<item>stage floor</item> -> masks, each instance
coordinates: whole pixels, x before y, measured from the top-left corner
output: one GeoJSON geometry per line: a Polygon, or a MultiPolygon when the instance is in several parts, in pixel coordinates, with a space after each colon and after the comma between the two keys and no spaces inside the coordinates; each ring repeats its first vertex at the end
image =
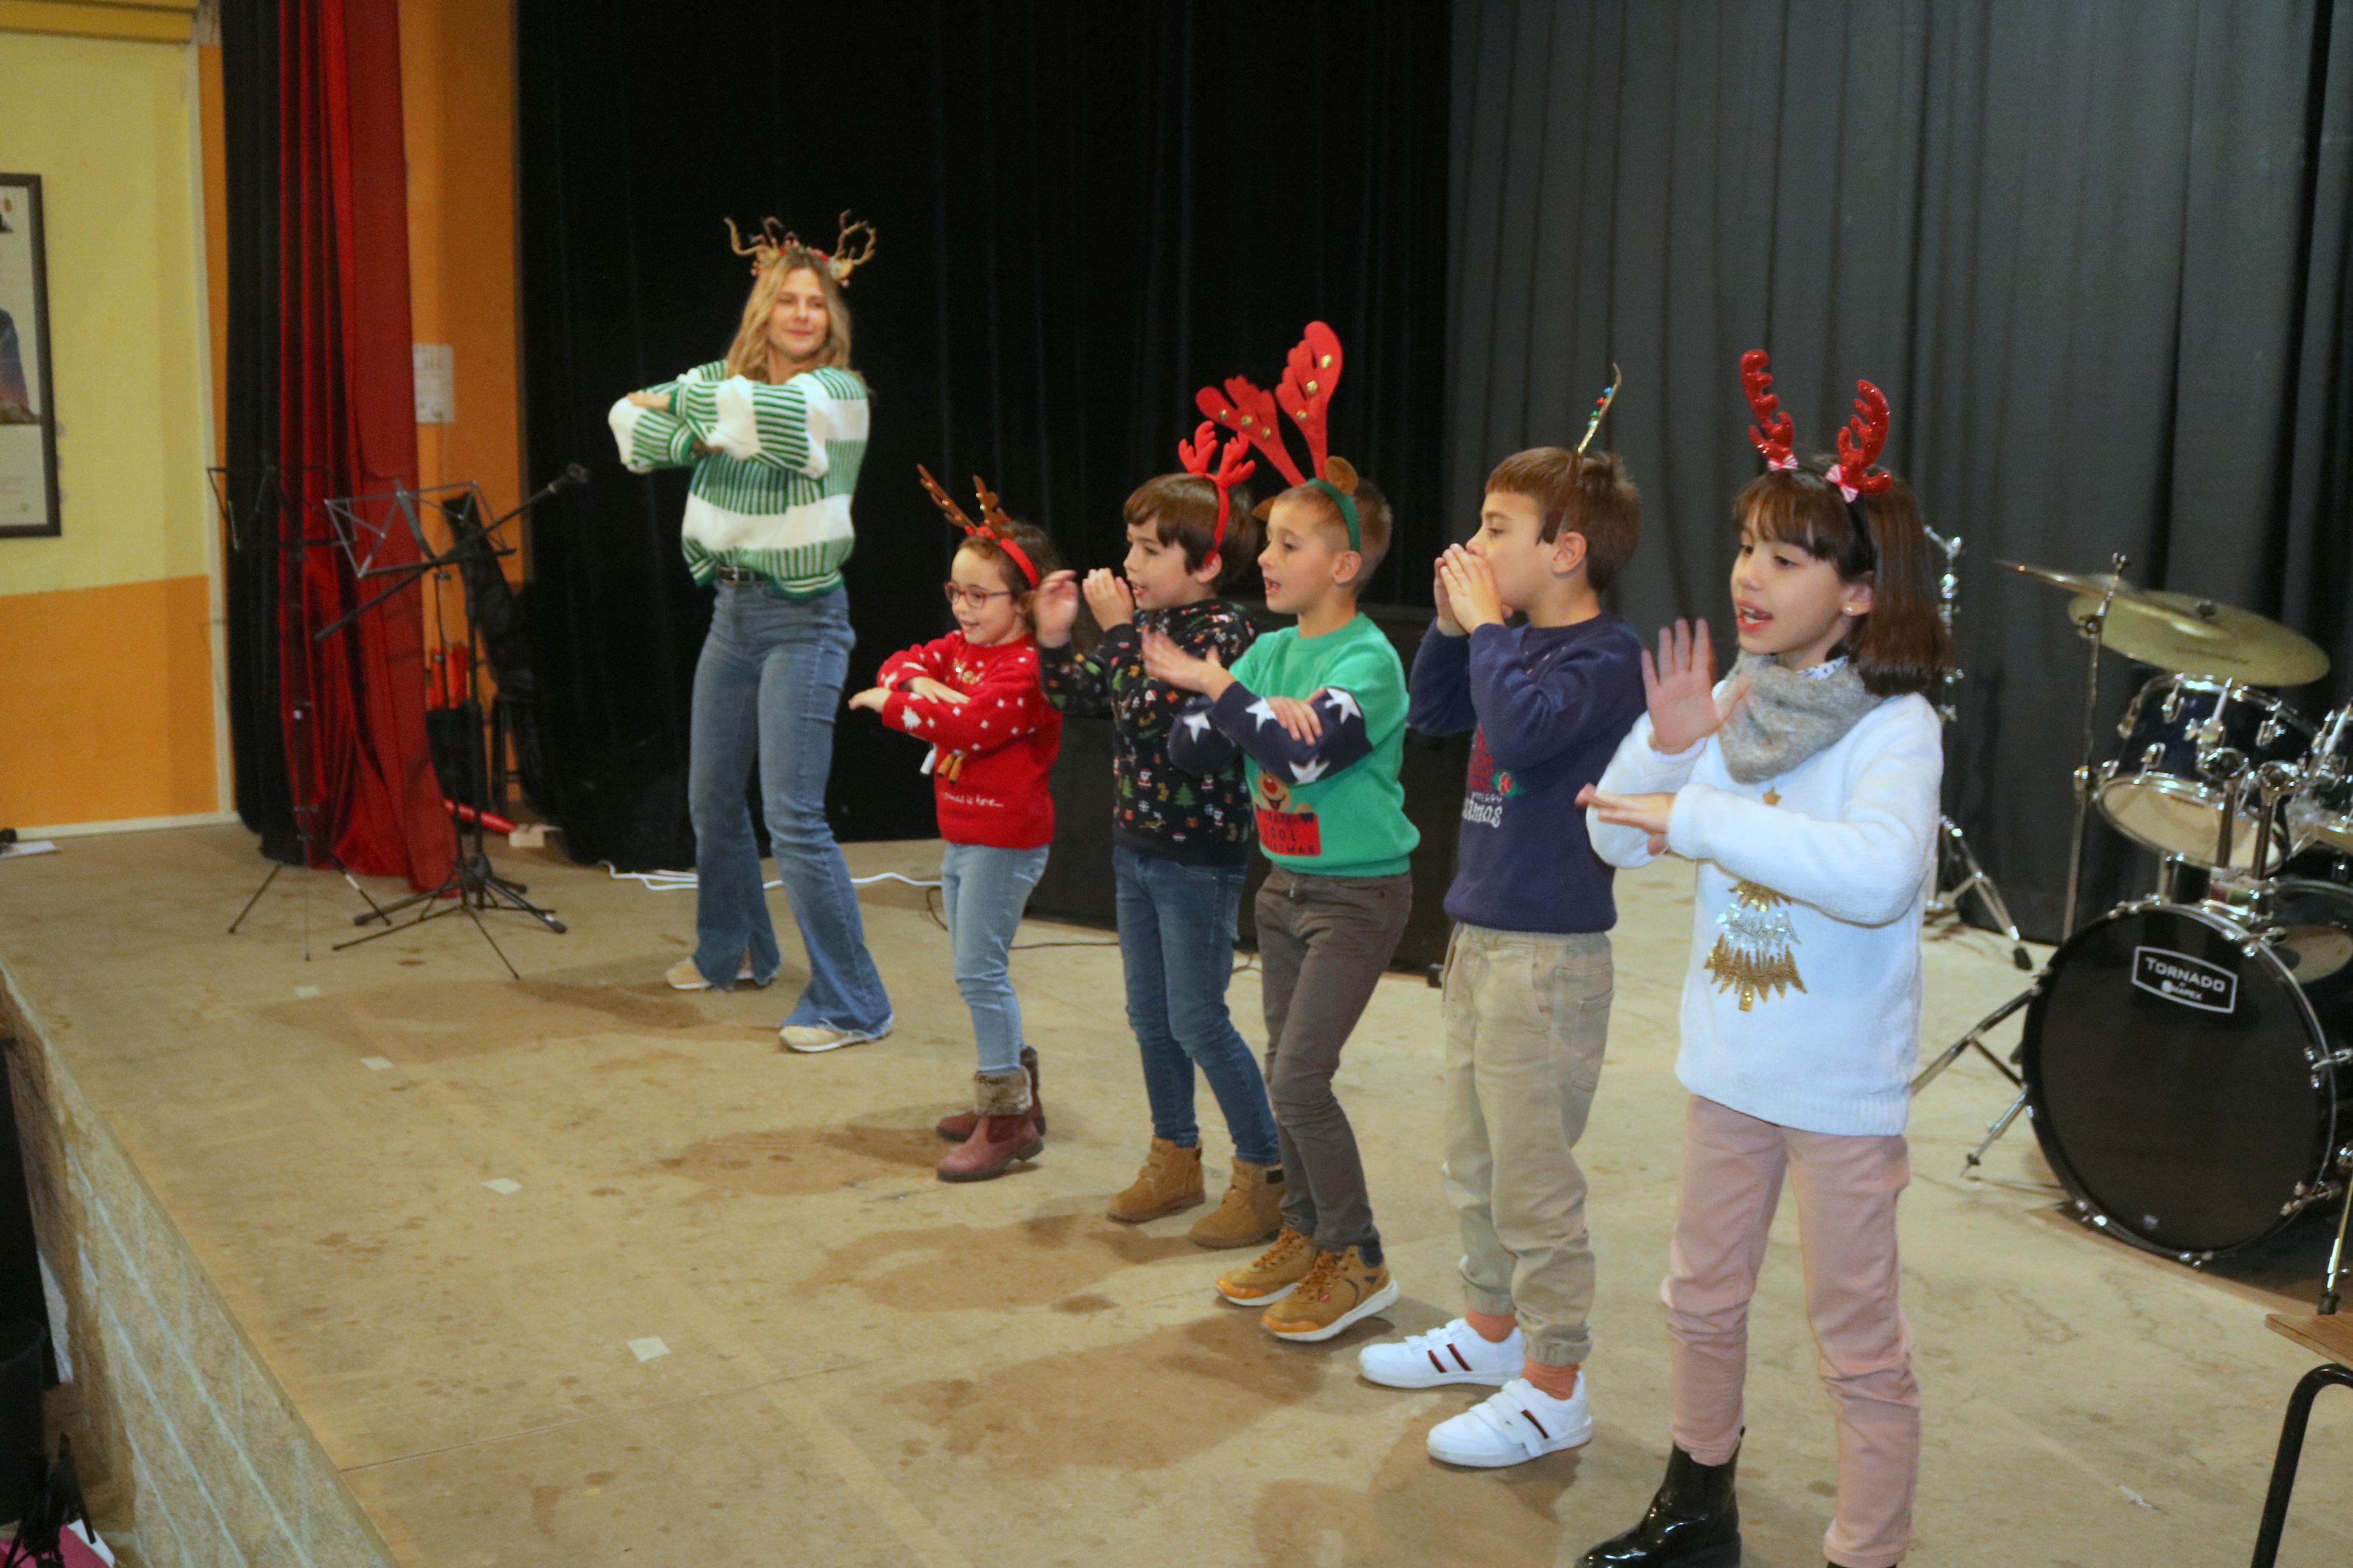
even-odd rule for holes
{"type": "MultiPolygon", "coordinates": [[[[1189,1215],[1129,1229],[1100,1216],[1149,1134],[1108,933],[1031,923],[1015,966],[1054,1130],[1035,1168],[976,1187],[937,1184],[930,1121],[967,1091],[971,1044],[941,934],[909,888],[866,889],[870,937],[900,1012],[889,1041],[811,1058],[781,1054],[773,1033],[798,969],[765,994],[676,994],[659,977],[689,946],[692,901],[538,853],[495,857],[562,911],[568,936],[492,916],[520,984],[462,918],[332,955],[358,901],[333,876],[281,877],[235,939],[221,932],[264,868],[245,832],[211,829],[69,841],[56,857],[0,864],[0,959],[400,1562],[415,1564],[1560,1564],[1639,1515],[1664,1462],[1667,1351],[1654,1295],[1666,1255],[1683,1095],[1672,1072],[1691,871],[1678,861],[1623,879],[1609,1068],[1585,1146],[1600,1271],[1591,1446],[1503,1473],[1451,1473],[1425,1458],[1424,1431],[1475,1392],[1392,1393],[1357,1380],[1353,1352],[1368,1336],[1430,1327],[1460,1310],[1453,1220],[1440,1188],[1438,994],[1408,975],[1385,981],[1340,1074],[1404,1298],[1392,1317],[1322,1348],[1278,1344],[1208,1289],[1226,1261],[1183,1240],[1189,1215]]],[[[2309,1310],[2320,1253],[2310,1239],[2226,1277],[2198,1275],[2087,1234],[2052,1212],[2056,1191],[2022,1126],[1967,1182],[1960,1159],[2009,1096],[1989,1068],[1967,1061],[1924,1094],[1912,1124],[1915,1181],[1904,1204],[1906,1289],[1927,1409],[1915,1563],[2181,1566],[2246,1560],[2284,1399],[2310,1357],[2264,1331],[2265,1310],[2309,1310]]],[[[1819,1565],[1833,1474],[1831,1426],[1800,1304],[1795,1214],[1786,1203],[1756,1311],[1741,1492],[1750,1568],[1819,1565]]],[[[2353,1562],[2353,1399],[2320,1401],[2283,1563],[2353,1562]]],[[[2021,983],[1993,942],[1972,932],[1930,944],[1927,1036],[1947,1039],[2021,983]]],[[[933,875],[936,845],[854,845],[854,869],[933,875]]],[[[1255,973],[1232,992],[1247,1036],[1260,1037],[1255,973]]],[[[1203,1092],[1213,1183],[1229,1150],[1203,1092]]]]}

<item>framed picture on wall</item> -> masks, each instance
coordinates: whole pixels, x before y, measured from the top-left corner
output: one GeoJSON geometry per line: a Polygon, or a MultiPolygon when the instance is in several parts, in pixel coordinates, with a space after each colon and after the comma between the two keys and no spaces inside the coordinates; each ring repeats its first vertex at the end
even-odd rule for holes
{"type": "Polygon", "coordinates": [[[0,173],[0,536],[58,535],[61,531],[41,187],[39,175],[0,173]]]}

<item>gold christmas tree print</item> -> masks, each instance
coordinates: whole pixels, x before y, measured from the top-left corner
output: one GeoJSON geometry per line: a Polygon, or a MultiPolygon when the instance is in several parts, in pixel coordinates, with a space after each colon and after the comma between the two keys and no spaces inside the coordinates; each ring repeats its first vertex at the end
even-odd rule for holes
{"type": "Polygon", "coordinates": [[[1742,1011],[1750,1010],[1760,993],[1770,999],[1791,988],[1806,991],[1794,959],[1795,932],[1787,910],[1788,900],[1771,889],[1742,879],[1734,883],[1731,904],[1716,918],[1722,931],[1704,965],[1721,990],[1737,990],[1742,1011]]]}

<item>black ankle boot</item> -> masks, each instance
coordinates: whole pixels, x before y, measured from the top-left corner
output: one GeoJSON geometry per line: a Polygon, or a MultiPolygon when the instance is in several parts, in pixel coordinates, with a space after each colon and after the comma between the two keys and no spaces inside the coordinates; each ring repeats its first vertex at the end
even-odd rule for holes
{"type": "Polygon", "coordinates": [[[1703,1466],[1678,1447],[1672,1450],[1664,1480],[1639,1525],[1594,1547],[1577,1560],[1577,1568],[1736,1568],[1741,1556],[1735,1476],[1737,1454],[1719,1466],[1703,1466]]]}

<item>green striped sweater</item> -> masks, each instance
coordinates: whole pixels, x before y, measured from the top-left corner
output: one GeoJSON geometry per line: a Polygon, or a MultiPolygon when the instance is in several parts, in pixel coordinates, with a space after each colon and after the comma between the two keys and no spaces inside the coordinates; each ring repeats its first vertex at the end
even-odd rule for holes
{"type": "Polygon", "coordinates": [[[723,362],[712,362],[647,391],[670,400],[669,411],[618,401],[608,415],[626,468],[636,473],[690,465],[693,469],[681,540],[691,573],[698,583],[709,583],[723,565],[752,571],[789,598],[815,597],[837,587],[854,542],[850,505],[869,433],[869,395],[862,379],[848,369],[821,366],[774,385],[727,374],[723,362]]]}

